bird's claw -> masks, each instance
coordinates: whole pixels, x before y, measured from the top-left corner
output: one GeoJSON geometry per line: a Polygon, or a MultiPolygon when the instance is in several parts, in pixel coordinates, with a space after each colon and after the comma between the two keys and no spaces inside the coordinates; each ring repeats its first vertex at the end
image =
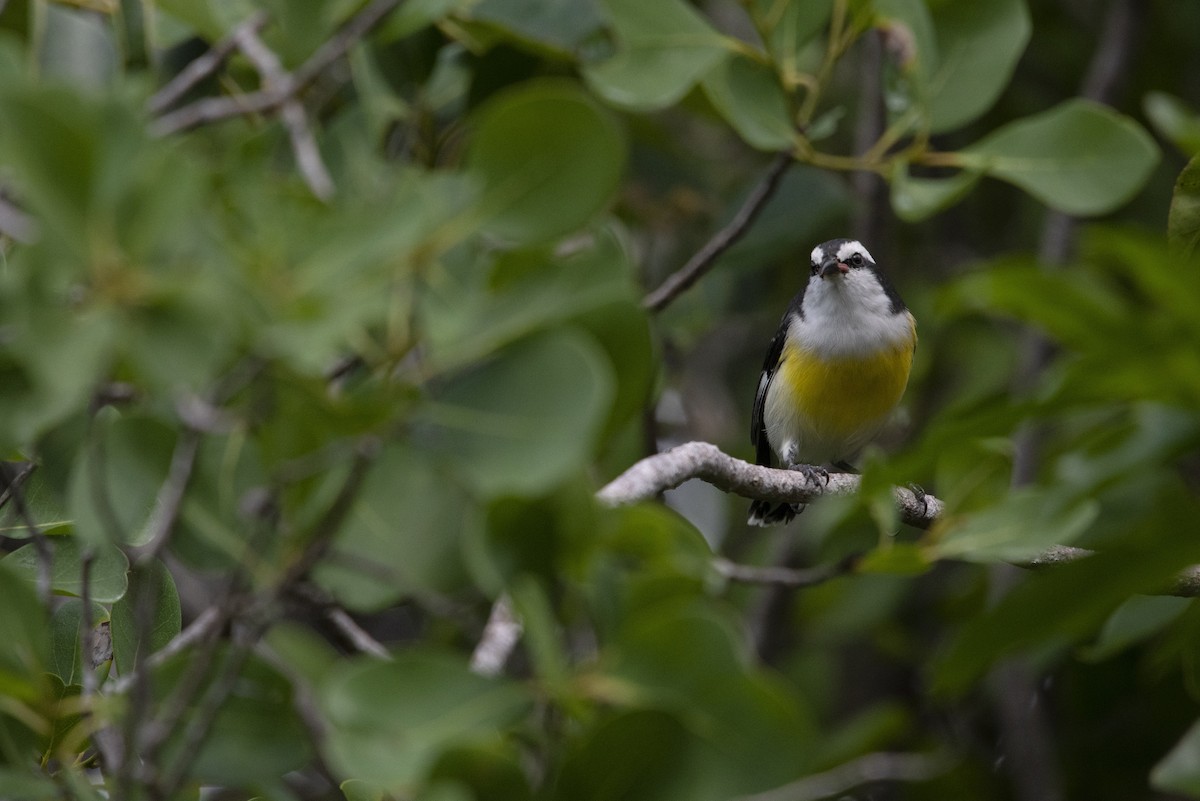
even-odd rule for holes
{"type": "Polygon", "coordinates": [[[820,486],[824,487],[828,486],[829,480],[829,472],[826,468],[819,466],[807,464],[793,464],[788,469],[800,472],[804,475],[807,482],[815,486],[820,486]]]}

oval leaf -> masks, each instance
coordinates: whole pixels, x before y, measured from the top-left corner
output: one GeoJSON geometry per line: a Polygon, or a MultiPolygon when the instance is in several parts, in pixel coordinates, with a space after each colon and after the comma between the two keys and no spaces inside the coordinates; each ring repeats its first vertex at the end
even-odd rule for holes
{"type": "Polygon", "coordinates": [[[1200,252],[1200,154],[1191,160],[1180,175],[1176,183],[1171,203],[1168,221],[1168,240],[1172,248],[1176,249],[1186,257],[1200,252]]]}
{"type": "Polygon", "coordinates": [[[787,98],[773,71],[743,56],[735,56],[723,60],[707,74],[703,82],[703,88],[709,99],[722,115],[747,143],[761,150],[781,150],[791,146],[795,133],[787,98]]]}
{"type": "Polygon", "coordinates": [[[481,207],[489,232],[515,243],[532,243],[551,239],[577,229],[609,202],[619,182],[625,157],[625,143],[613,119],[582,92],[566,83],[540,83],[503,94],[482,111],[467,159],[468,168],[484,185],[481,207]]]}
{"type": "Polygon", "coordinates": [[[1111,211],[1130,199],[1142,186],[1159,159],[1159,151],[1152,138],[1133,120],[1096,103],[1078,99],[1066,102],[1046,112],[1008,124],[961,153],[967,166],[976,166],[992,176],[1013,183],[1049,206],[1073,215],[1096,215],[1111,211]]]}

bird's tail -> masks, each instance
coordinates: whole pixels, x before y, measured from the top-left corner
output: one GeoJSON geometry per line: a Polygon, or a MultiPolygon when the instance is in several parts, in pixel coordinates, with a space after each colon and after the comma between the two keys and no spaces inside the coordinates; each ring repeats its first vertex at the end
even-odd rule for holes
{"type": "Polygon", "coordinates": [[[747,521],[749,525],[762,527],[789,523],[792,519],[804,509],[805,504],[781,503],[774,503],[770,501],[756,500],[750,506],[747,521]]]}

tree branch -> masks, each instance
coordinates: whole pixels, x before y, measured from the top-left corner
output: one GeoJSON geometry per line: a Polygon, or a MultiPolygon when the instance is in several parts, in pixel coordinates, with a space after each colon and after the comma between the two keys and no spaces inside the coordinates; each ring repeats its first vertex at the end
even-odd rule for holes
{"type": "MultiPolygon", "coordinates": [[[[825,495],[845,495],[857,492],[861,484],[860,476],[843,473],[830,473],[827,482],[810,482],[802,472],[763,467],[727,455],[714,445],[702,442],[690,442],[639,461],[599,491],[596,498],[606,505],[619,506],[651,499],[663,491],[680,485],[689,479],[698,478],[720,489],[746,498],[781,502],[806,503],[825,495]]],[[[910,525],[927,530],[943,513],[943,503],[932,495],[921,497],[906,488],[895,488],[894,492],[901,519],[910,525]]]]}
{"type": "Polygon", "coordinates": [[[193,60],[170,81],[152,96],[147,103],[147,109],[154,117],[163,114],[203,80],[213,74],[232,54],[237,47],[238,38],[247,32],[256,33],[262,30],[268,19],[268,14],[264,11],[259,11],[241,23],[227,36],[201,56],[193,60]]]}
{"type": "Polygon", "coordinates": [[[755,186],[731,221],[721,229],[681,268],[670,276],[657,288],[643,297],[642,307],[655,312],[662,310],[684,291],[692,285],[712,267],[718,257],[743,236],[774,192],[787,169],[794,161],[791,150],[780,152],[771,163],[766,173],[755,186]]]}
{"type": "Polygon", "coordinates": [[[931,780],[948,770],[947,760],[939,755],[909,754],[879,752],[865,755],[827,771],[807,776],[789,784],[764,792],[742,797],[737,801],[812,801],[841,796],[859,786],[874,782],[915,782],[931,780]]]}
{"type": "Polygon", "coordinates": [[[798,589],[819,585],[837,577],[852,573],[860,560],[862,554],[853,554],[835,563],[805,569],[791,568],[784,566],[758,566],[735,563],[723,558],[713,559],[713,567],[720,576],[731,582],[768,585],[798,589]]]}
{"type": "Polygon", "coordinates": [[[516,617],[512,608],[511,601],[507,595],[502,595],[493,605],[482,636],[472,655],[470,667],[473,672],[485,676],[494,676],[500,673],[523,633],[523,625],[516,617]]]}
{"type": "Polygon", "coordinates": [[[227,97],[204,98],[160,117],[152,128],[156,134],[164,136],[188,130],[201,125],[248,114],[263,113],[281,108],[283,104],[311,84],[322,72],[339,59],[356,43],[400,5],[401,0],[373,0],[349,21],[283,82],[251,93],[227,97]]]}

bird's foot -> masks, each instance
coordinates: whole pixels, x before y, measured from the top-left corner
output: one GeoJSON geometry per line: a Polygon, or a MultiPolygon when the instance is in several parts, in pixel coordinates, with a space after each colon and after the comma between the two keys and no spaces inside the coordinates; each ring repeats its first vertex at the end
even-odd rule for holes
{"type": "Polygon", "coordinates": [[[913,494],[916,501],[921,505],[922,513],[922,517],[928,516],[928,496],[925,490],[919,484],[911,483],[906,486],[913,494]]]}
{"type": "Polygon", "coordinates": [[[828,486],[829,480],[829,471],[824,467],[808,464],[793,464],[787,469],[802,472],[807,482],[815,486],[828,486]]]}

